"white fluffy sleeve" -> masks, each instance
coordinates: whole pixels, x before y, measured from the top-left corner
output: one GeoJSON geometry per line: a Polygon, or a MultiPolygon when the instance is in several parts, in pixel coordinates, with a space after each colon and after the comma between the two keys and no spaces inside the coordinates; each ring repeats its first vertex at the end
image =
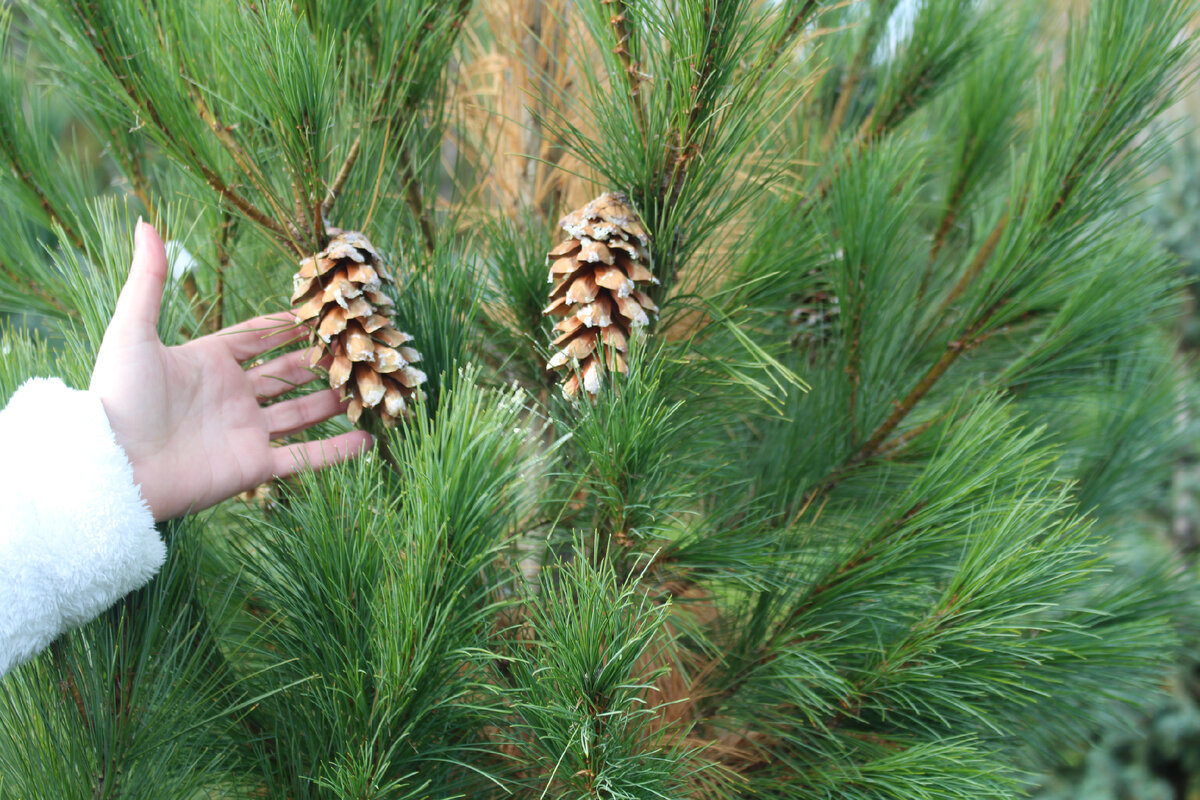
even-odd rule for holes
{"type": "Polygon", "coordinates": [[[165,562],[165,547],[155,529],[151,513],[133,481],[132,468],[123,450],[116,444],[100,399],[87,392],[71,390],[58,380],[34,378],[21,387],[0,414],[0,675],[32,657],[60,634],[90,620],[127,593],[145,584],[165,562]]]}

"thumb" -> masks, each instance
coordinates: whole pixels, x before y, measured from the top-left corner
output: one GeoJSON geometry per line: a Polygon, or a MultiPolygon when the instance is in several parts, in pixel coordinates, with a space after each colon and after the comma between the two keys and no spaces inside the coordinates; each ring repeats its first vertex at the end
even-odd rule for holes
{"type": "Polygon", "coordinates": [[[128,277],[118,299],[110,327],[117,327],[126,332],[141,332],[157,338],[156,330],[167,272],[167,260],[164,244],[153,227],[139,219],[135,230],[133,259],[128,277]]]}

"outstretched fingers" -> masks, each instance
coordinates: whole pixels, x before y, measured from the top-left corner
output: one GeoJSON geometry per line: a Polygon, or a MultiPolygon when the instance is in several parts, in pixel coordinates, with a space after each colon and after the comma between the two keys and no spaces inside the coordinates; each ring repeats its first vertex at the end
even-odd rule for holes
{"type": "Polygon", "coordinates": [[[318,423],[345,412],[348,404],[342,401],[337,390],[328,389],[270,405],[263,408],[271,438],[275,440],[307,429],[318,423]]]}
{"type": "Polygon", "coordinates": [[[310,366],[308,349],[303,349],[280,356],[246,371],[251,383],[256,397],[260,399],[270,399],[311,382],[319,377],[310,366]]]}
{"type": "Polygon", "coordinates": [[[310,332],[309,328],[297,322],[293,316],[284,312],[257,317],[208,335],[203,339],[217,342],[224,346],[233,358],[239,362],[247,361],[273,349],[297,342],[307,337],[310,332]]]}
{"type": "Polygon", "coordinates": [[[271,449],[273,472],[276,477],[283,478],[302,470],[318,469],[345,461],[362,454],[370,447],[373,441],[370,435],[363,431],[352,431],[324,440],[300,443],[271,449]]]}

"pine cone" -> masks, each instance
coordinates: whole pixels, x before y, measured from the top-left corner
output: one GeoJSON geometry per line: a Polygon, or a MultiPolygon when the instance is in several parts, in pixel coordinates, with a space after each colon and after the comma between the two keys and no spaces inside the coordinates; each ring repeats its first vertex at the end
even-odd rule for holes
{"type": "Polygon", "coordinates": [[[362,233],[350,231],[336,234],[325,250],[300,262],[300,268],[294,277],[293,310],[300,322],[316,321],[311,338],[313,366],[328,353],[333,359],[328,371],[330,387],[343,390],[343,397],[351,399],[347,414],[352,422],[357,422],[364,408],[382,406],[379,412],[385,425],[392,426],[396,419],[409,413],[410,403],[423,397],[420,387],[427,375],[410,364],[422,360],[415,348],[405,346],[413,337],[394,328],[392,321],[393,300],[381,291],[384,282],[393,282],[379,253],[362,233]]]}
{"type": "Polygon", "coordinates": [[[632,329],[649,325],[650,315],[659,309],[641,288],[658,283],[648,267],[650,237],[623,194],[607,192],[564,218],[558,224],[570,237],[548,253],[549,281],[555,283],[545,314],[564,318],[553,327],[559,334],[551,345],[558,350],[546,366],[570,374],[561,389],[568,400],[577,396],[581,387],[594,396],[599,390],[604,368],[627,373],[627,341],[632,329]]]}
{"type": "Polygon", "coordinates": [[[798,305],[790,312],[789,321],[795,330],[790,340],[793,346],[827,342],[833,336],[840,313],[839,298],[832,291],[816,290],[799,299],[798,305]]]}

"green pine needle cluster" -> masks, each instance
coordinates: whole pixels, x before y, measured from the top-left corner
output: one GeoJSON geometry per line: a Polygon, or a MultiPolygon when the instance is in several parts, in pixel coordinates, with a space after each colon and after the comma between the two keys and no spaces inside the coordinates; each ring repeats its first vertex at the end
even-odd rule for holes
{"type": "MultiPolygon", "coordinates": [[[[286,305],[297,260],[322,248],[334,229],[364,231],[397,271],[396,325],[413,334],[430,379],[420,412],[387,436],[387,453],[267,485],[208,512],[162,526],[170,560],[150,584],[0,682],[0,799],[608,798],[969,799],[1019,797],[1048,769],[1125,720],[1162,690],[1198,587],[1170,561],[1130,558],[1179,448],[1180,377],[1165,324],[1177,305],[1176,264],[1137,219],[1139,184],[1170,140],[1151,123],[1176,95],[1195,52],[1186,0],[1092,0],[1059,29],[1039,2],[655,0],[104,1],[24,2],[0,14],[0,314],[0,399],[33,374],[56,374],[82,388],[129,262],[131,221],[143,215],[163,231],[179,270],[169,283],[159,333],[171,344],[286,305]],[[604,191],[625,192],[651,232],[657,320],[629,342],[629,374],[610,374],[595,401],[563,401],[550,371],[545,253],[560,239],[557,218],[604,191]]],[[[307,435],[345,430],[343,417],[307,435]]]]}

